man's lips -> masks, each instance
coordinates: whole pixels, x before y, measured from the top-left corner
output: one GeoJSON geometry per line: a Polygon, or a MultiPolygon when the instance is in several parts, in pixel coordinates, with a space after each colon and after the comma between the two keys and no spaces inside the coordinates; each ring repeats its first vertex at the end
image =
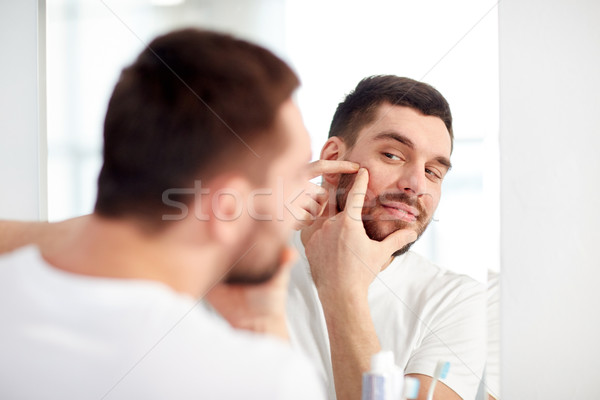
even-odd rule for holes
{"type": "Polygon", "coordinates": [[[387,202],[384,204],[382,204],[383,208],[398,219],[408,222],[412,222],[416,221],[419,215],[419,211],[414,207],[410,206],[403,202],[387,202]]]}

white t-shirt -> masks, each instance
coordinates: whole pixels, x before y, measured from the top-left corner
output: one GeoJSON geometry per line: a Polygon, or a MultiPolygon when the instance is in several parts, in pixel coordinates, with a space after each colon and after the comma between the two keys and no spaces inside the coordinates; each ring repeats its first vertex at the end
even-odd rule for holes
{"type": "MultiPolygon", "coordinates": [[[[485,287],[469,277],[453,273],[435,266],[423,257],[409,251],[404,255],[396,258],[386,269],[379,273],[369,288],[368,299],[374,325],[382,350],[390,350],[394,352],[396,364],[404,369],[405,374],[417,373],[432,376],[438,361],[450,361],[449,375],[442,381],[464,399],[474,399],[482,376],[486,357],[486,306],[485,287]]],[[[299,233],[294,235],[293,242],[300,254],[299,260],[292,270],[288,307],[288,320],[292,344],[303,349],[313,361],[328,388],[329,398],[335,399],[329,341],[322,307],[310,274],[309,266],[299,233]]]]}
{"type": "Polygon", "coordinates": [[[65,272],[48,265],[35,247],[27,247],[0,258],[0,398],[8,399],[302,399],[324,398],[323,388],[309,362],[286,343],[277,339],[234,329],[210,313],[196,300],[177,293],[159,282],[89,277],[65,272]]]}

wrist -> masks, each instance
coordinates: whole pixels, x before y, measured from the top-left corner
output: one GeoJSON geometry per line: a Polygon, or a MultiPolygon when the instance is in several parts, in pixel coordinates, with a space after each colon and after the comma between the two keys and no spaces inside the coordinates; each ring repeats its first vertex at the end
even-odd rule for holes
{"type": "Polygon", "coordinates": [[[366,290],[332,291],[325,290],[317,292],[326,318],[333,317],[346,319],[353,316],[360,315],[370,315],[370,310],[368,300],[368,291],[366,290]]]}
{"type": "Polygon", "coordinates": [[[346,288],[321,286],[317,288],[317,293],[324,308],[330,306],[335,308],[344,307],[355,307],[364,304],[368,304],[368,287],[352,287],[346,288]]]}

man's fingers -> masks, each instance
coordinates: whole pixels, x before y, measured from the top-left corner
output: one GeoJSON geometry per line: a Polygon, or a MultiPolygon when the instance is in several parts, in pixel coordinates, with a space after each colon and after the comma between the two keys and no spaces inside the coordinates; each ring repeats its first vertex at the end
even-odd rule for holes
{"type": "Polygon", "coordinates": [[[294,217],[297,220],[301,222],[300,226],[308,226],[316,219],[321,216],[329,200],[329,192],[322,187],[307,181],[306,191],[293,202],[291,212],[294,217]],[[308,223],[304,223],[305,220],[308,223]]]}
{"type": "Polygon", "coordinates": [[[362,221],[362,210],[368,186],[369,177],[368,172],[365,168],[361,168],[358,173],[353,184],[353,185],[348,194],[345,206],[345,211],[348,216],[355,221],[362,221]]]}
{"type": "Polygon", "coordinates": [[[324,205],[319,203],[320,202],[310,199],[306,199],[306,200],[302,206],[302,209],[308,213],[311,219],[315,219],[319,217],[323,211],[324,205]]]}
{"type": "Polygon", "coordinates": [[[325,207],[326,207],[327,201],[324,201],[322,205],[317,201],[309,197],[302,199],[302,204],[294,204],[293,208],[289,209],[290,212],[296,221],[295,225],[295,229],[298,230],[310,225],[321,216],[325,207]]]}
{"type": "Polygon", "coordinates": [[[413,242],[417,240],[418,236],[416,232],[410,229],[401,229],[387,236],[381,243],[384,248],[385,253],[391,256],[395,251],[399,250],[408,244],[413,242]]]}
{"type": "Polygon", "coordinates": [[[329,194],[327,190],[320,186],[310,182],[309,181],[306,190],[304,194],[316,202],[321,205],[325,204],[329,198],[329,194]]]}
{"type": "Polygon", "coordinates": [[[351,173],[356,173],[360,168],[359,164],[352,162],[348,161],[336,160],[318,160],[313,162],[308,165],[309,180],[324,174],[351,173]]]}

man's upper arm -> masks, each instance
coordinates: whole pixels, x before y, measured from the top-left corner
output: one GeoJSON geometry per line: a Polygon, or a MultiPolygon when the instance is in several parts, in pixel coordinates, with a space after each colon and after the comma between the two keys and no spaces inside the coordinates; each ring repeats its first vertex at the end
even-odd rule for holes
{"type": "MultiPolygon", "coordinates": [[[[442,382],[437,382],[434,393],[434,398],[437,400],[461,400],[460,396],[450,388],[442,382]]],[[[422,374],[407,374],[406,376],[415,378],[419,379],[420,383],[418,395],[416,399],[419,400],[426,400],[433,378],[429,376],[422,374]]]]}
{"type": "Polygon", "coordinates": [[[3,220],[0,223],[0,253],[4,253],[9,252],[26,245],[37,243],[44,230],[49,224],[42,222],[11,221],[3,220]]]}
{"type": "Polygon", "coordinates": [[[87,215],[53,223],[32,221],[18,221],[0,220],[0,254],[12,251],[20,247],[28,245],[36,245],[42,249],[45,253],[51,253],[58,248],[62,238],[68,235],[77,235],[78,227],[89,219],[92,215],[87,215]]]}

